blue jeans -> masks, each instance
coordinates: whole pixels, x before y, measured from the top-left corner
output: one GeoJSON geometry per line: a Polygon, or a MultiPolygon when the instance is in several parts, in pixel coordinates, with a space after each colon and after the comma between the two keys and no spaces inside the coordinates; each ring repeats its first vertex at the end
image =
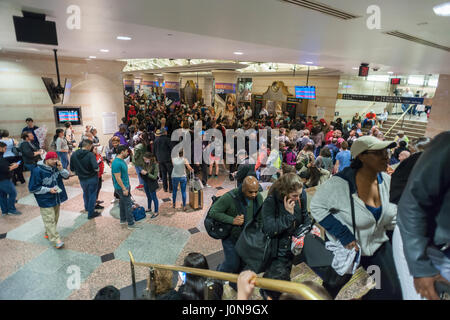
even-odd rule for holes
{"type": "Polygon", "coordinates": [[[0,206],[3,214],[12,213],[16,212],[15,203],[17,194],[16,189],[13,183],[8,179],[0,181],[0,206]]]}
{"type": "Polygon", "coordinates": [[[80,180],[80,184],[82,188],[83,192],[83,197],[85,210],[88,211],[88,218],[89,218],[94,215],[94,211],[97,197],[98,181],[98,176],[94,176],[94,177],[84,180],[80,180]]]}
{"type": "Polygon", "coordinates": [[[136,166],[135,165],[135,169],[138,177],[139,183],[140,185],[144,185],[144,181],[142,177],[141,176],[140,172],[142,171],[142,167],[136,166]]]}
{"type": "Polygon", "coordinates": [[[173,193],[173,202],[174,206],[176,203],[176,199],[178,186],[179,182],[181,186],[181,190],[183,206],[186,206],[186,193],[187,177],[172,177],[173,193]]]}
{"type": "Polygon", "coordinates": [[[69,163],[68,154],[67,152],[57,152],[57,154],[59,158],[64,169],[67,169],[69,163]]]}
{"type": "Polygon", "coordinates": [[[31,174],[31,171],[38,165],[34,164],[26,164],[24,163],[25,168],[29,171],[30,171],[31,174]]]}
{"type": "Polygon", "coordinates": [[[120,202],[119,200],[120,214],[120,222],[123,222],[127,221],[129,226],[135,225],[134,224],[134,218],[132,214],[132,203],[130,189],[128,189],[128,196],[124,196],[123,191],[122,189],[117,190],[116,188],[116,192],[119,194],[120,202]]]}
{"type": "Polygon", "coordinates": [[[224,252],[224,260],[217,268],[218,271],[232,273],[239,273],[241,268],[241,260],[239,256],[235,250],[235,241],[232,240],[231,237],[221,240],[224,252]]]}
{"type": "Polygon", "coordinates": [[[144,190],[146,194],[148,203],[148,210],[151,210],[151,205],[153,201],[154,203],[154,212],[157,213],[158,213],[159,206],[159,202],[156,193],[156,191],[151,191],[150,192],[148,183],[144,180],[144,190]]]}

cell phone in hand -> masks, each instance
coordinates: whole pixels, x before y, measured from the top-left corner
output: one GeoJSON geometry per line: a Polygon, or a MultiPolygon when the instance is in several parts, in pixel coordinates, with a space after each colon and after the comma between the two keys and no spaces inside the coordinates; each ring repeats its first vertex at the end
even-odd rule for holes
{"type": "Polygon", "coordinates": [[[183,284],[187,283],[186,282],[186,273],[184,272],[178,272],[179,276],[182,281],[183,284]]]}
{"type": "Polygon", "coordinates": [[[19,160],[17,163],[17,165],[20,165],[22,162],[22,160],[19,160]]]}

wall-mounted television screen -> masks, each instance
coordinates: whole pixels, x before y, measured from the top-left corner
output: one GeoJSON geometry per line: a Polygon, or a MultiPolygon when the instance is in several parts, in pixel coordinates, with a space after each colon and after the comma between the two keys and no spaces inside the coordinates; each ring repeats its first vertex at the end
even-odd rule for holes
{"type": "Polygon", "coordinates": [[[396,85],[400,84],[401,78],[391,78],[391,83],[392,85],[396,85]]]}
{"type": "Polygon", "coordinates": [[[314,86],[295,86],[295,96],[296,98],[305,99],[316,99],[316,87],[314,86]]]}
{"type": "Polygon", "coordinates": [[[55,107],[55,116],[56,124],[59,125],[63,125],[67,122],[70,121],[72,125],[80,125],[82,124],[82,120],[81,107],[55,107]]]}

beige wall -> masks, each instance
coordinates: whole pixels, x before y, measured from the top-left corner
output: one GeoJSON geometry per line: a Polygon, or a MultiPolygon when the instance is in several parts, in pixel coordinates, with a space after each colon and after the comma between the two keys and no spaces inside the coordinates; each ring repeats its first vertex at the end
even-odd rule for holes
{"type": "MultiPolygon", "coordinates": [[[[47,56],[27,54],[0,54],[0,128],[8,129],[11,136],[19,136],[22,130],[26,125],[25,120],[28,116],[34,119],[35,125],[40,126],[45,125],[48,129],[48,138],[54,134],[56,127],[54,115],[54,107],[40,77],[52,77],[57,84],[55,64],[53,56],[47,56]]],[[[94,125],[98,131],[98,136],[102,144],[106,143],[113,134],[103,135],[103,129],[102,112],[116,112],[118,123],[124,115],[123,100],[123,89],[122,70],[125,65],[124,62],[96,60],[89,60],[60,57],[59,62],[60,77],[63,87],[65,78],[72,78],[72,88],[70,100],[67,106],[81,106],[83,125],[74,127],[77,133],[78,142],[85,125],[94,125]]]]}
{"type": "MultiPolygon", "coordinates": [[[[325,119],[328,121],[333,120],[335,111],[337,92],[338,94],[339,76],[309,76],[308,86],[316,86],[316,100],[308,100],[308,111],[307,115],[315,116],[317,111],[316,107],[325,107],[325,119]]],[[[247,78],[252,78],[253,82],[252,94],[263,94],[274,81],[283,81],[288,88],[288,91],[293,95],[295,95],[295,86],[299,86],[306,85],[306,76],[275,76],[250,76],[247,78]]]]}
{"type": "Polygon", "coordinates": [[[449,94],[450,86],[450,75],[445,74],[441,74],[439,77],[438,87],[437,88],[433,99],[432,108],[430,114],[426,131],[425,136],[429,137],[433,137],[441,132],[450,130],[450,98],[449,94]]]}

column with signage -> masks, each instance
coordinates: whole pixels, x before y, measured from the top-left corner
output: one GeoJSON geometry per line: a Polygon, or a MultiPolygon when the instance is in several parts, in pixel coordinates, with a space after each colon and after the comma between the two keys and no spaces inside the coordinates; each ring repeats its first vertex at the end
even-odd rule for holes
{"type": "Polygon", "coordinates": [[[124,75],[123,80],[124,87],[125,91],[129,92],[130,93],[134,93],[134,75],[124,75]]]}
{"type": "Polygon", "coordinates": [[[141,87],[145,94],[150,95],[151,95],[152,92],[154,87],[156,86],[155,81],[155,77],[154,75],[146,74],[142,76],[141,87]]]}
{"type": "Polygon", "coordinates": [[[179,102],[180,100],[180,75],[177,73],[165,73],[163,74],[164,82],[164,92],[168,100],[174,102],[179,102]]]}
{"type": "Polygon", "coordinates": [[[214,78],[214,89],[215,93],[214,98],[214,106],[215,112],[217,117],[222,115],[222,117],[233,118],[235,115],[237,107],[236,88],[238,72],[233,71],[211,70],[214,78]]]}

